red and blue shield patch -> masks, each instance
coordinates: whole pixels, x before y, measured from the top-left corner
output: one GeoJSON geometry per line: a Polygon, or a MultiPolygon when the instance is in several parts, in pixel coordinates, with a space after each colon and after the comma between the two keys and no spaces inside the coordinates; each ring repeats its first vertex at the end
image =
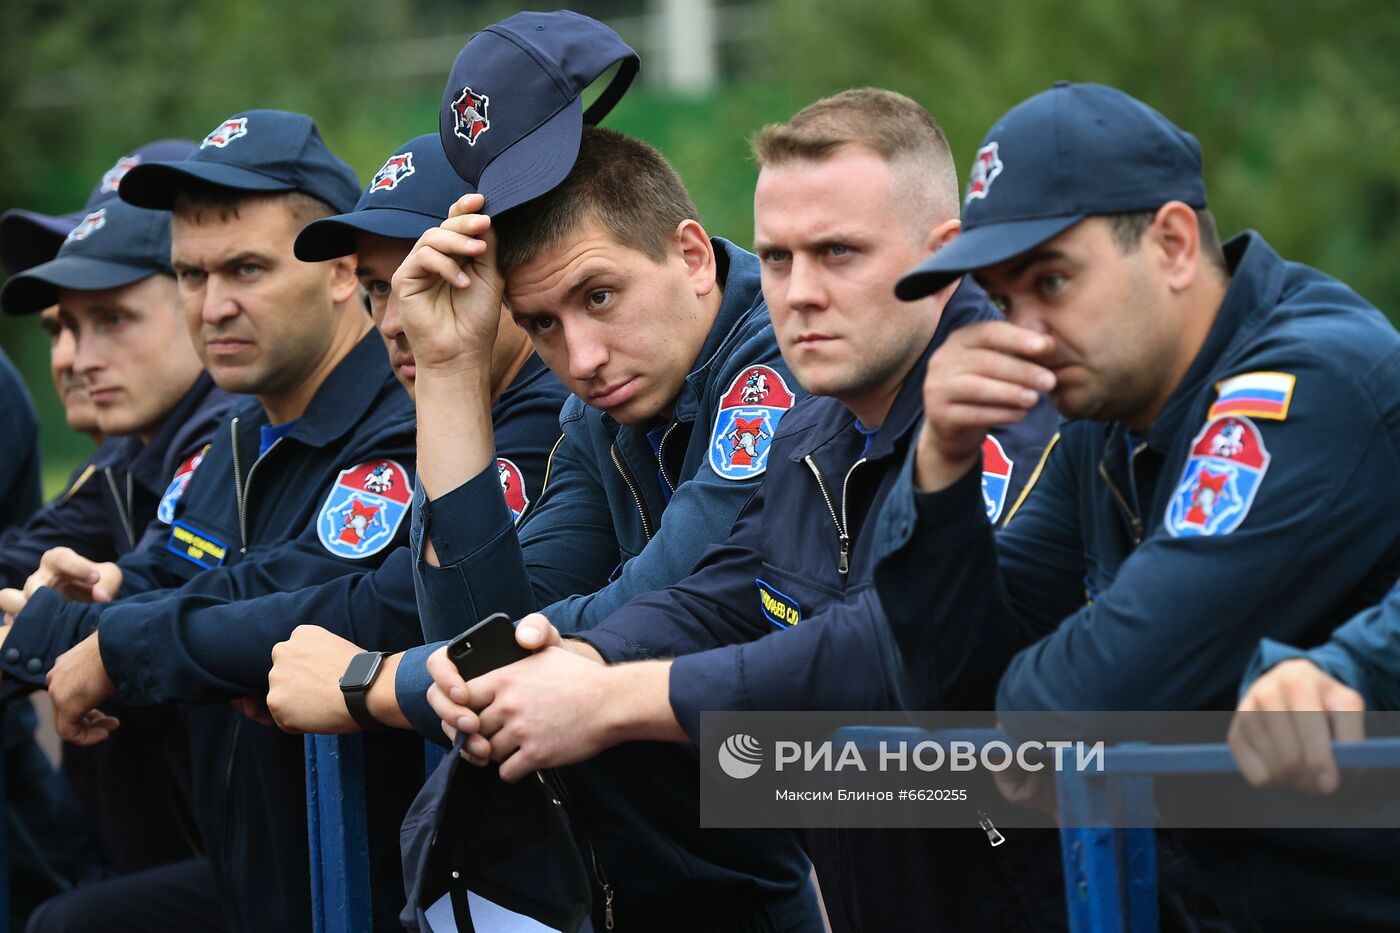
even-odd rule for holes
{"type": "Polygon", "coordinates": [[[317,527],[319,539],[327,550],[339,557],[357,559],[375,554],[390,544],[410,507],[412,492],[408,472],[395,461],[382,460],[362,463],[340,473],[319,513],[317,527]]]}
{"type": "Polygon", "coordinates": [[[745,480],[761,475],[764,471],[773,436],[781,418],[794,404],[795,399],[779,372],[765,365],[752,365],[738,374],[721,400],[709,444],[709,462],[715,473],[726,479],[745,480]]]}
{"type": "Polygon", "coordinates": [[[1182,474],[1168,507],[1165,522],[1168,532],[1176,537],[1214,536],[1227,534],[1239,527],[1250,510],[1271,459],[1257,427],[1249,418],[1225,416],[1210,420],[1195,439],[1182,474]]]}
{"type": "Polygon", "coordinates": [[[999,442],[995,437],[988,435],[983,444],[982,451],[983,470],[981,483],[984,505],[989,522],[995,525],[1002,514],[1010,485],[1010,479],[1014,465],[999,442]]]}
{"type": "Polygon", "coordinates": [[[373,178],[369,187],[369,192],[389,191],[397,187],[400,182],[414,174],[413,154],[410,150],[390,157],[373,178]]]}
{"type": "Polygon", "coordinates": [[[173,524],[176,507],[192,477],[203,459],[208,449],[207,445],[179,466],[158,505],[157,518],[165,524],[173,524]]]}
{"type": "Polygon", "coordinates": [[[512,521],[518,523],[530,502],[522,473],[510,459],[498,458],[497,464],[503,495],[512,515],[512,521]]]}

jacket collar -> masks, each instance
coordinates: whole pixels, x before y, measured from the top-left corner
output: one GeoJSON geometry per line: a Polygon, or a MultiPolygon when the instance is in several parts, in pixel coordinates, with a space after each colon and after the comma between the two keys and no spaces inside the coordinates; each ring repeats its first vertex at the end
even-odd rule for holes
{"type": "MultiPolygon", "coordinates": [[[[954,330],[978,321],[1002,319],[985,293],[970,277],[964,277],[944,308],[938,325],[933,336],[905,377],[884,422],[876,432],[865,455],[868,460],[878,459],[889,455],[903,439],[915,429],[923,413],[923,384],[929,358],[954,330]]],[[[806,437],[789,455],[790,460],[798,461],[850,429],[855,419],[853,413],[843,405],[830,400],[825,413],[806,437]]]]}
{"type": "MultiPolygon", "coordinates": [[[[1250,231],[1233,238],[1224,247],[1227,263],[1232,272],[1231,282],[1206,340],[1181,382],[1173,392],[1148,431],[1147,440],[1149,447],[1160,452],[1166,452],[1180,433],[1184,420],[1191,416],[1204,385],[1219,378],[1219,367],[1232,348],[1252,338],[1278,300],[1282,290],[1286,271],[1284,261],[1258,234],[1250,231]]],[[[1120,425],[1114,425],[1114,431],[1127,430],[1120,425]]]]}
{"type": "Polygon", "coordinates": [[[766,316],[767,308],[761,293],[759,263],[756,256],[724,239],[713,236],[711,240],[716,252],[718,283],[722,290],[722,301],[714,322],[696,359],[698,364],[687,377],[675,402],[672,420],[687,421],[695,419],[712,367],[728,361],[717,359],[719,351],[735,327],[756,308],[761,308],[766,316]]]}
{"type": "MultiPolygon", "coordinates": [[[[348,434],[365,418],[371,404],[381,394],[385,380],[393,378],[390,363],[381,338],[372,328],[336,366],[315,393],[304,412],[284,437],[315,448],[323,447],[335,442],[348,434]]],[[[269,422],[266,413],[255,401],[247,412],[234,412],[240,416],[240,431],[255,431],[269,422]]]]}
{"type": "MultiPolygon", "coordinates": [[[[150,492],[163,493],[171,481],[172,475],[164,475],[164,462],[181,429],[194,417],[211,393],[216,391],[212,378],[202,370],[194,383],[163,421],[149,443],[142,445],[125,465],[125,469],[132,475],[134,482],[150,492]]],[[[139,443],[139,437],[130,439],[139,443]]]]}

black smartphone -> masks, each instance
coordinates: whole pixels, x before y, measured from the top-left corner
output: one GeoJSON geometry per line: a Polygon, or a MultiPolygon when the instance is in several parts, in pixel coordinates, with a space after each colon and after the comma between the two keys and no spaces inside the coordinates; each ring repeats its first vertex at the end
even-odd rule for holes
{"type": "Polygon", "coordinates": [[[495,669],[530,656],[532,652],[519,646],[516,641],[515,627],[506,613],[495,613],[482,620],[452,640],[447,647],[447,654],[465,680],[469,680],[495,669]]]}

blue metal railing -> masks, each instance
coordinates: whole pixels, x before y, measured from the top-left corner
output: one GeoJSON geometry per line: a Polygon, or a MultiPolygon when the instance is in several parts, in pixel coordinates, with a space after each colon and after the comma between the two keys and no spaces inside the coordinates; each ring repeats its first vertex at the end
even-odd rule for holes
{"type": "MultiPolygon", "coordinates": [[[[1102,773],[1063,771],[1056,776],[1068,912],[1072,931],[1127,931],[1131,933],[1154,933],[1158,928],[1156,846],[1152,803],[1154,778],[1162,776],[1236,773],[1238,769],[1226,744],[1200,744],[1165,746],[1126,744],[1106,748],[1102,773]],[[1127,813],[1138,826],[1127,829],[1103,829],[1115,815],[1119,826],[1127,813]]],[[[1400,768],[1400,738],[1378,738],[1356,743],[1333,743],[1333,752],[1341,770],[1400,768]]]]}
{"type": "Polygon", "coordinates": [[[308,832],[312,895],[313,930],[317,933],[370,933],[372,926],[367,826],[365,804],[363,735],[311,735],[305,736],[308,832]]]}
{"type": "MultiPolygon", "coordinates": [[[[1066,896],[1071,929],[1077,933],[1116,931],[1154,933],[1158,928],[1156,842],[1153,811],[1153,780],[1160,776],[1234,773],[1238,769],[1225,744],[1175,745],[1122,744],[1105,749],[1103,772],[1062,771],[1056,775],[1066,896]],[[1137,826],[1129,829],[1101,828],[1122,821],[1127,814],[1137,826]]],[[[361,933],[370,929],[369,874],[365,817],[362,736],[307,736],[307,789],[315,933],[361,933]]],[[[891,738],[971,741],[976,745],[1009,740],[1004,732],[987,729],[927,731],[914,728],[848,727],[839,735],[863,744],[891,738]]],[[[1379,738],[1357,743],[1334,743],[1333,750],[1341,770],[1400,768],[1400,738],[1379,738]]],[[[429,773],[444,752],[430,743],[425,754],[429,773]]]]}

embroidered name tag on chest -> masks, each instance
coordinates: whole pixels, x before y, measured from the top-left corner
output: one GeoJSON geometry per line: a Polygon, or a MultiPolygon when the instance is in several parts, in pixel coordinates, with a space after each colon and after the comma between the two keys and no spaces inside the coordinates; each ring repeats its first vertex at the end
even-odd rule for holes
{"type": "Polygon", "coordinates": [[[764,616],[777,627],[781,629],[791,628],[801,622],[802,611],[799,603],[763,580],[755,578],[759,594],[760,608],[764,616]]]}
{"type": "Polygon", "coordinates": [[[167,544],[167,550],[206,569],[210,569],[223,565],[227,556],[227,547],[226,543],[181,521],[174,521],[172,528],[172,532],[167,544]]]}

